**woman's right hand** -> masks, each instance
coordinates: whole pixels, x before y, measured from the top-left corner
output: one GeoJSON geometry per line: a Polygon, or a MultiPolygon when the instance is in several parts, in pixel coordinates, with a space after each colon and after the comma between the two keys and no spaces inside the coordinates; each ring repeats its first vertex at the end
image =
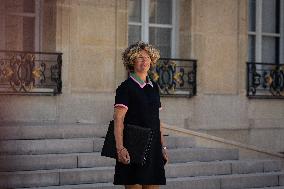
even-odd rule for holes
{"type": "Polygon", "coordinates": [[[126,114],[127,110],[125,107],[122,107],[118,106],[114,108],[114,123],[115,127],[114,128],[114,132],[116,144],[117,153],[118,161],[124,164],[129,164],[130,162],[130,158],[129,154],[127,150],[123,145],[123,138],[124,122],[124,118],[126,114]]]}
{"type": "Polygon", "coordinates": [[[124,164],[129,164],[130,162],[130,157],[128,152],[126,148],[124,147],[122,148],[117,150],[118,161],[124,164]]]}

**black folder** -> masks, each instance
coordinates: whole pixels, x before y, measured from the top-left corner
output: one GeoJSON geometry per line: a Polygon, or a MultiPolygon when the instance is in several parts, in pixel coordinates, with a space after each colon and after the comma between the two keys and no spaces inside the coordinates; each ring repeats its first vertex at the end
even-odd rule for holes
{"type": "MultiPolygon", "coordinates": [[[[150,157],[149,154],[150,154],[151,146],[153,135],[153,131],[149,128],[142,127],[137,125],[130,124],[126,124],[124,127],[123,134],[123,141],[124,147],[128,150],[130,157],[130,163],[133,164],[145,165],[147,161],[148,161],[150,157]]],[[[109,124],[108,130],[106,135],[103,147],[101,152],[101,156],[104,156],[117,159],[117,155],[115,138],[114,133],[114,121],[112,120],[109,124]]]]}

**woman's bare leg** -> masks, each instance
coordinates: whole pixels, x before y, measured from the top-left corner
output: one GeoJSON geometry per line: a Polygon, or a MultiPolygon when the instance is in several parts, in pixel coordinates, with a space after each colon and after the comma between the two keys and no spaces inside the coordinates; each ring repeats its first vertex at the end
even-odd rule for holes
{"type": "Polygon", "coordinates": [[[142,189],[159,189],[159,185],[142,185],[142,189]]]}
{"type": "Polygon", "coordinates": [[[135,185],[125,185],[125,189],[142,189],[142,185],[137,184],[135,185]]]}

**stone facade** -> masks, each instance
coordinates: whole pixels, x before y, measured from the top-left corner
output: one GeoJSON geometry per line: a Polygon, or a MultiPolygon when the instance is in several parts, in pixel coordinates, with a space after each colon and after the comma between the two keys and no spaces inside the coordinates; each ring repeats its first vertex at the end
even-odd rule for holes
{"type": "MultiPolygon", "coordinates": [[[[246,69],[248,36],[247,31],[247,16],[248,12],[246,0],[225,1],[221,0],[179,0],[178,15],[179,20],[178,37],[179,58],[186,58],[197,59],[198,63],[197,76],[197,96],[190,98],[175,98],[165,97],[161,98],[163,109],[161,113],[161,120],[166,123],[190,129],[197,130],[229,139],[259,146],[277,152],[284,151],[283,135],[284,131],[283,119],[284,115],[284,101],[278,100],[249,100],[246,96],[246,69]]],[[[1,109],[0,120],[4,121],[53,122],[107,123],[112,117],[115,89],[127,76],[121,61],[121,53],[127,46],[127,28],[128,24],[127,9],[127,0],[58,0],[44,10],[52,16],[44,22],[51,23],[51,27],[46,29],[44,40],[49,42],[44,45],[44,50],[63,52],[63,90],[61,95],[52,97],[42,96],[1,96],[0,105],[1,109]]]]}

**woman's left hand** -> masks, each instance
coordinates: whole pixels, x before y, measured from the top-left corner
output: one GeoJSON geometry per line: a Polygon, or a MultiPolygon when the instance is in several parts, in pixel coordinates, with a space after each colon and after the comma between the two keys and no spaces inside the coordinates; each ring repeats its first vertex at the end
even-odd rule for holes
{"type": "Polygon", "coordinates": [[[163,156],[165,163],[163,164],[167,164],[169,159],[168,157],[168,153],[166,148],[163,148],[162,150],[163,156]]]}

